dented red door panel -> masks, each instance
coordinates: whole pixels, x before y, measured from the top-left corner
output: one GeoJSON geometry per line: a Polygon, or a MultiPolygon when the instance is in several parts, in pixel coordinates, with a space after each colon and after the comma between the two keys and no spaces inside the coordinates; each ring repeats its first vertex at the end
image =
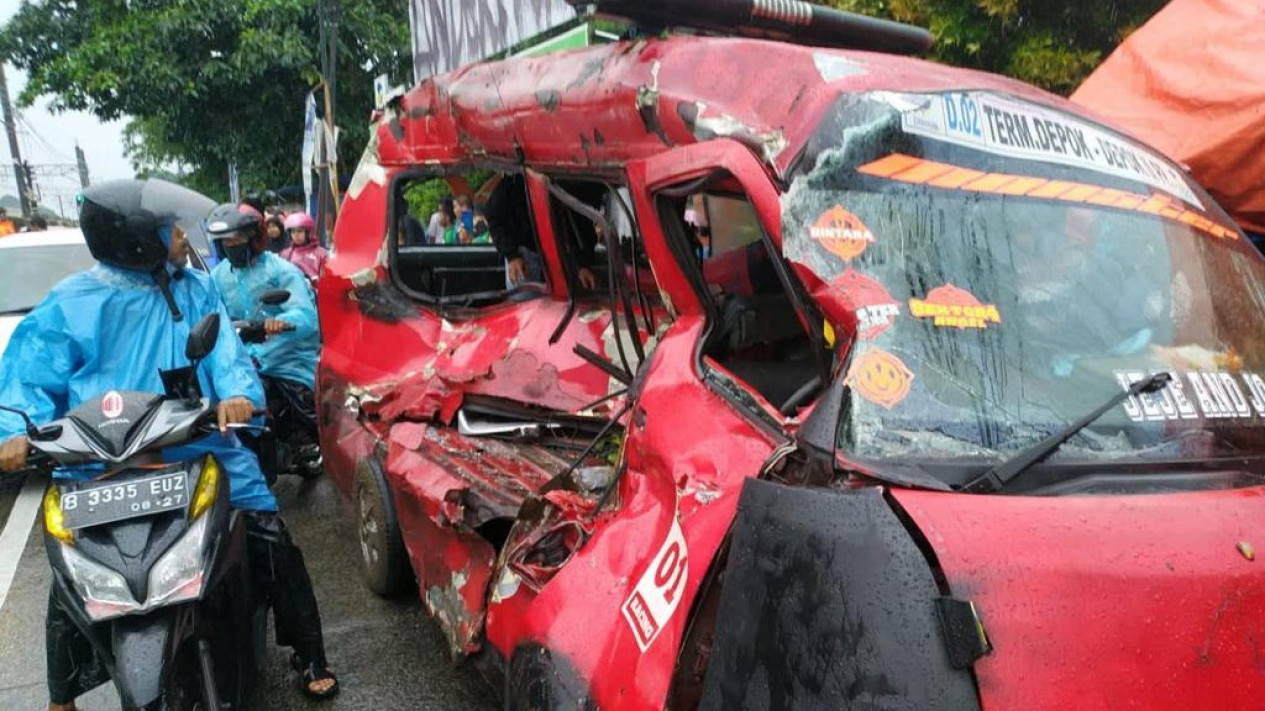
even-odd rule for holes
{"type": "Polygon", "coordinates": [[[1265,543],[1265,488],[1145,496],[1055,497],[979,496],[896,490],[892,494],[928,540],[955,596],[975,603],[995,651],[974,664],[984,709],[1168,709],[1257,708],[1265,696],[1265,576],[1247,551],[1265,543]]]}
{"type": "Polygon", "coordinates": [[[418,580],[422,598],[445,632],[455,655],[472,653],[479,648],[488,586],[497,552],[481,528],[496,520],[507,526],[526,499],[566,465],[564,460],[542,448],[518,445],[488,438],[470,439],[451,429],[423,423],[401,422],[390,430],[386,472],[392,489],[405,545],[418,580]]]}
{"type": "Polygon", "coordinates": [[[593,700],[601,708],[662,709],[694,596],[731,522],[744,478],[756,475],[778,439],[746,418],[700,381],[692,364],[703,326],[701,316],[684,316],[671,327],[653,355],[643,391],[630,416],[625,445],[626,468],[615,504],[599,517],[593,538],[536,594],[520,583],[512,568],[497,583],[498,594],[488,613],[488,638],[508,660],[519,645],[535,641],[564,656],[582,677],[590,680],[593,700]]]}

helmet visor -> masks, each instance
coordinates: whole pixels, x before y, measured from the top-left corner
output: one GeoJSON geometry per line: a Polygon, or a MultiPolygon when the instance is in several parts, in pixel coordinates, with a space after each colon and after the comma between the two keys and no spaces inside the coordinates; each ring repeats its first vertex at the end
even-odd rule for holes
{"type": "Polygon", "coordinates": [[[202,194],[179,185],[158,179],[148,179],[141,197],[141,208],[154,214],[160,224],[167,224],[179,227],[184,233],[192,248],[205,258],[211,255],[210,243],[201,219],[215,206],[214,200],[202,194]]]}

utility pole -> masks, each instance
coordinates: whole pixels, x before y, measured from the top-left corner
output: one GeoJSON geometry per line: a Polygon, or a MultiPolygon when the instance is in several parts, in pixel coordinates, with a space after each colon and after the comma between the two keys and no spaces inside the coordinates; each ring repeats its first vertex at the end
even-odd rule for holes
{"type": "Polygon", "coordinates": [[[0,107],[3,111],[3,117],[11,154],[13,160],[14,174],[17,184],[24,219],[30,219],[33,210],[29,187],[26,177],[25,165],[21,158],[14,118],[9,96],[3,61],[0,61],[0,107]]]}
{"type": "Polygon", "coordinates": [[[90,181],[89,172],[85,154],[81,147],[76,142],[75,149],[79,179],[82,188],[88,188],[90,181]]]}

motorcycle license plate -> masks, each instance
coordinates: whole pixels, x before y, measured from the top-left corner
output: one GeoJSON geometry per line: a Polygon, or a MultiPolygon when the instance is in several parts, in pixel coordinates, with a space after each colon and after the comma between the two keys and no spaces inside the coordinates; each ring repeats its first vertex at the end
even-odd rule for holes
{"type": "Polygon", "coordinates": [[[64,491],[61,496],[61,506],[66,527],[72,529],[85,528],[153,514],[182,509],[188,504],[189,496],[186,472],[176,472],[118,483],[105,482],[73,491],[64,491]]]}

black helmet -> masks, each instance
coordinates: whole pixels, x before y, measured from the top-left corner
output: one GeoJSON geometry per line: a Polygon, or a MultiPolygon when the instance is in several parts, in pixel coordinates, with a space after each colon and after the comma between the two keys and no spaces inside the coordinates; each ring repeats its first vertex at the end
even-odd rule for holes
{"type": "Polygon", "coordinates": [[[244,267],[250,265],[258,255],[264,251],[266,235],[263,230],[264,219],[261,213],[248,204],[225,203],[215,206],[205,218],[205,230],[221,258],[226,259],[236,267],[244,267]],[[238,236],[245,237],[246,244],[236,247],[226,247],[224,242],[238,236]]]}
{"type": "Polygon", "coordinates": [[[179,225],[187,232],[198,224],[198,219],[213,202],[199,193],[161,179],[111,181],[91,186],[78,196],[80,226],[90,252],[95,259],[107,265],[152,274],[160,287],[173,317],[179,321],[182,317],[169,288],[169,275],[166,268],[171,227],[179,225]]]}
{"type": "Polygon", "coordinates": [[[162,180],[144,180],[119,180],[94,185],[84,190],[78,197],[80,226],[90,253],[100,262],[116,267],[152,273],[163,272],[169,250],[163,238],[172,225],[180,224],[188,232],[212,202],[199,193],[162,180]]]}

